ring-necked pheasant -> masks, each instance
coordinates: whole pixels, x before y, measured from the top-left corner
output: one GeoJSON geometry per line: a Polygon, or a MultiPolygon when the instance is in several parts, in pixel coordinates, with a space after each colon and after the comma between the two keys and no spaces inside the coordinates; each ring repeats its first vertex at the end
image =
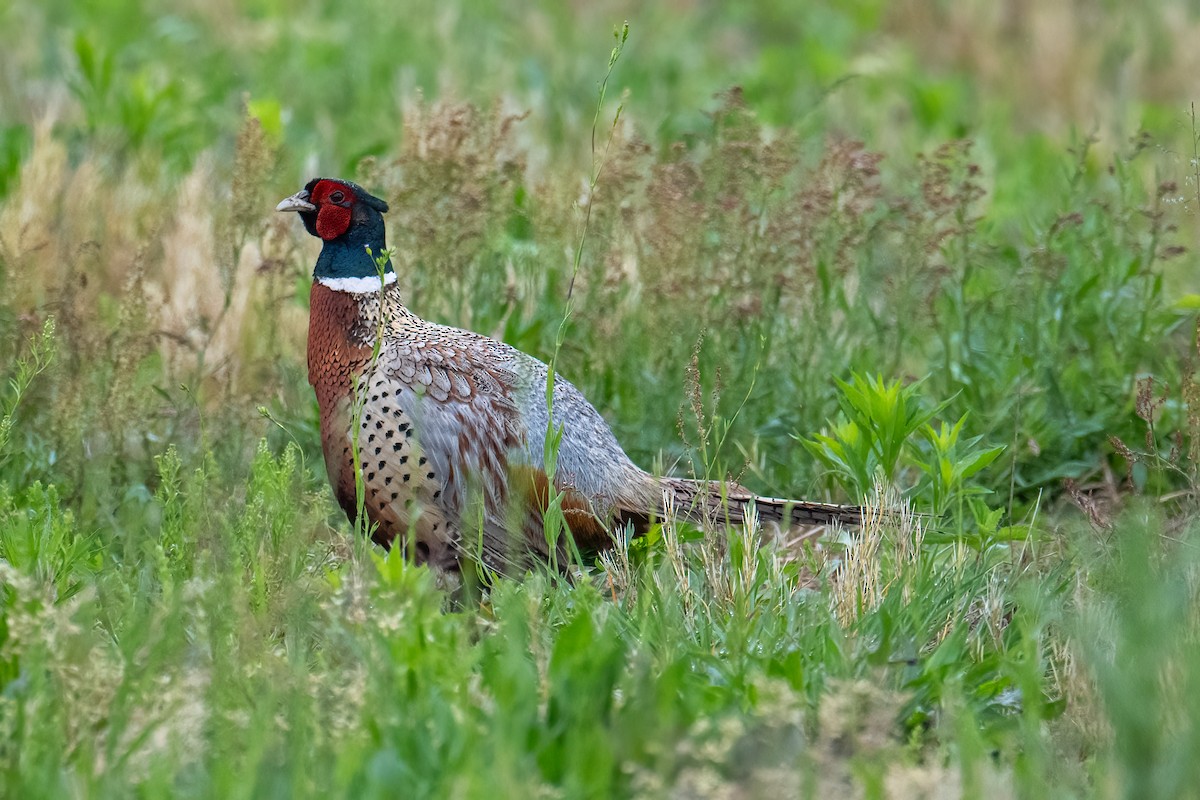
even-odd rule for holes
{"type": "Polygon", "coordinates": [[[318,178],[278,204],[277,211],[297,211],[308,232],[324,241],[314,272],[307,351],[309,374],[319,404],[322,445],[329,477],[339,503],[353,522],[358,513],[350,427],[357,428],[366,513],[375,526],[373,538],[387,548],[398,538],[415,560],[446,571],[457,571],[463,558],[479,557],[489,568],[512,573],[539,559],[566,565],[565,543],[548,546],[542,516],[553,496],[561,493],[561,507],[573,538],[582,551],[600,551],[612,545],[611,526],[632,523],[640,531],[669,504],[681,517],[698,522],[742,522],[753,502],[762,521],[800,524],[860,521],[861,511],[855,507],[758,497],[736,484],[656,477],[633,465],[598,412],[572,384],[555,376],[552,407],[555,427],[563,425],[552,492],[542,461],[548,422],[546,395],[547,365],[487,336],[425,321],[404,306],[390,260],[380,273],[373,257],[385,252],[384,202],[350,181],[318,178]]]}

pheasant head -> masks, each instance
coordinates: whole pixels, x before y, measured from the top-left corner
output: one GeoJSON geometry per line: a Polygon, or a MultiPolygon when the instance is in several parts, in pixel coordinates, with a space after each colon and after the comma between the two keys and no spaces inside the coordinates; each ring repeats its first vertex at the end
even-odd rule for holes
{"type": "MultiPolygon", "coordinates": [[[[314,269],[314,280],[334,288],[350,291],[369,291],[371,286],[378,288],[378,271],[374,259],[386,250],[386,236],[382,214],[388,210],[388,204],[353,182],[329,178],[317,178],[310,181],[302,190],[280,202],[275,210],[297,212],[309,233],[323,240],[323,247],[314,269]]],[[[384,268],[384,281],[389,284],[396,279],[390,260],[384,268]]]]}

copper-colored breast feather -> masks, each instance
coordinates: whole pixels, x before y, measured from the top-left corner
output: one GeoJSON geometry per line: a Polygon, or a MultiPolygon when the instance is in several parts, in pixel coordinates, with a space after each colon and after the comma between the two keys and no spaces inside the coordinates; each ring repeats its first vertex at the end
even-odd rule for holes
{"type": "Polygon", "coordinates": [[[319,407],[322,444],[329,480],[340,505],[352,520],[356,517],[356,500],[353,462],[348,433],[350,421],[353,390],[356,380],[370,362],[372,348],[359,337],[360,320],[358,303],[353,295],[332,290],[315,282],[310,293],[310,316],[307,355],[310,383],[314,388],[319,407]]]}

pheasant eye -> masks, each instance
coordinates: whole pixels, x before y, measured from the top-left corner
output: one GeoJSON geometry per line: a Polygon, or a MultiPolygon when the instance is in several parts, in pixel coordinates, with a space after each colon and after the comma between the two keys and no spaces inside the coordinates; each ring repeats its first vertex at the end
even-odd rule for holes
{"type": "Polygon", "coordinates": [[[335,203],[340,203],[344,201],[345,195],[340,191],[336,191],[330,195],[330,200],[335,203]]]}

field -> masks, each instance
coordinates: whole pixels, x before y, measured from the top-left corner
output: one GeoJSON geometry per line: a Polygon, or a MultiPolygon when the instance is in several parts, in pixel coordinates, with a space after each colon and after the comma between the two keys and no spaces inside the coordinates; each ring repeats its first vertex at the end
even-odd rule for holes
{"type": "Polygon", "coordinates": [[[1194,110],[1200,16],[1190,2],[709,2],[324,2],[320,0],[45,0],[0,8],[0,797],[639,797],[1200,797],[1200,268],[1200,128],[1194,110]],[[891,507],[860,531],[831,531],[817,550],[748,528],[703,530],[672,519],[562,582],[541,574],[498,582],[478,602],[450,600],[428,572],[374,547],[344,519],[327,485],[304,358],[309,282],[319,243],[273,206],[317,174],[355,179],[390,201],[389,242],[410,307],[424,317],[488,333],[555,364],[594,402],[639,465],[682,476],[734,477],[763,494],[891,507]]]}

